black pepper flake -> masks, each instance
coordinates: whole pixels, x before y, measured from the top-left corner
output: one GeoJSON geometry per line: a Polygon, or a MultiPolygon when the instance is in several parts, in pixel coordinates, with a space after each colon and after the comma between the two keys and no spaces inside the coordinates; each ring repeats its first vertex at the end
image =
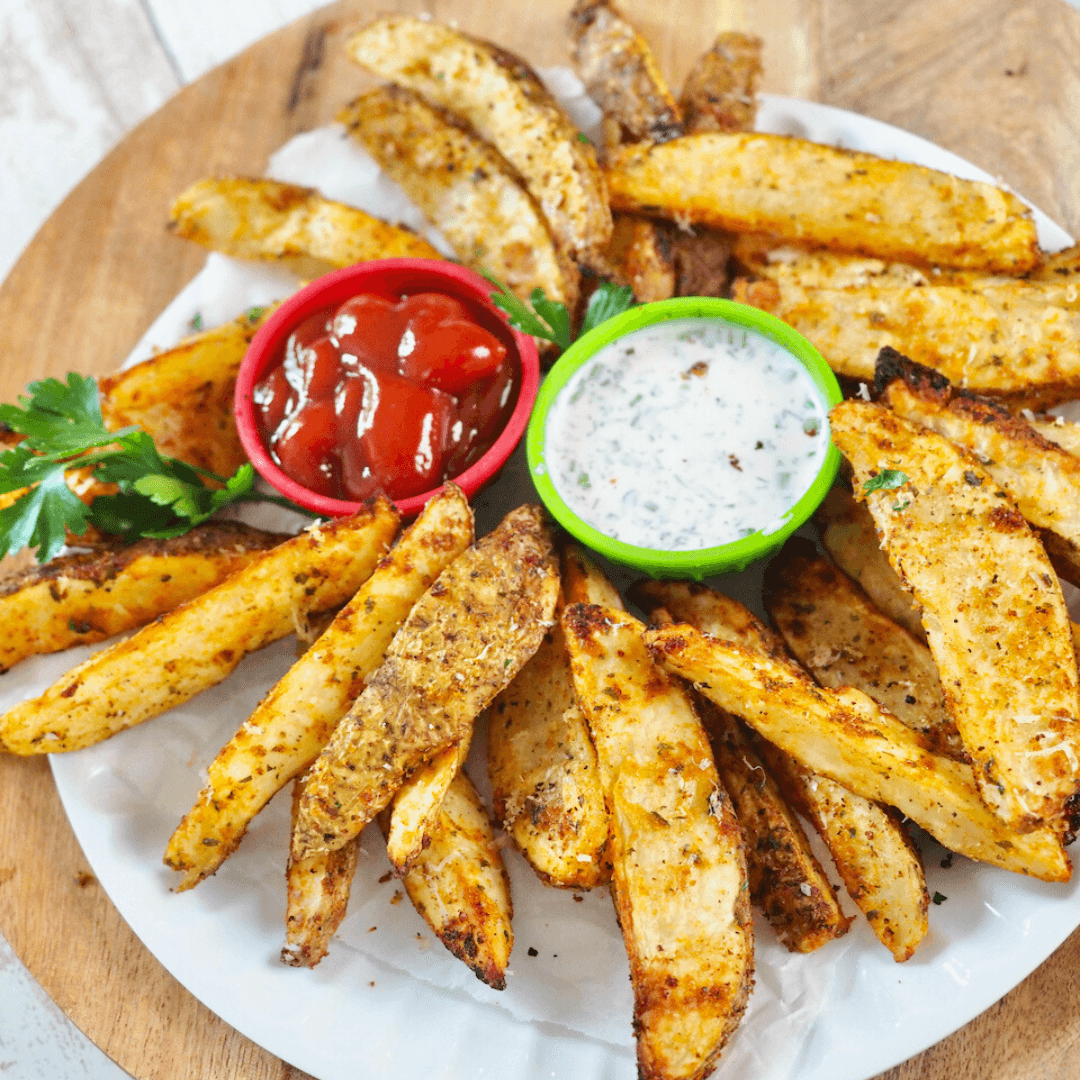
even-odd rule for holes
{"type": "Polygon", "coordinates": [[[950,851],[946,855],[940,862],[940,866],[945,869],[951,868],[953,864],[954,853],[950,851]]]}
{"type": "Polygon", "coordinates": [[[965,471],[964,478],[966,483],[972,486],[981,486],[984,478],[979,476],[971,471],[965,471]]]}
{"type": "Polygon", "coordinates": [[[529,947],[527,951],[528,956],[533,957],[538,956],[538,950],[533,947],[529,947]]]}
{"type": "Polygon", "coordinates": [[[912,695],[909,694],[905,696],[905,702],[910,705],[916,704],[916,698],[912,695]]]}

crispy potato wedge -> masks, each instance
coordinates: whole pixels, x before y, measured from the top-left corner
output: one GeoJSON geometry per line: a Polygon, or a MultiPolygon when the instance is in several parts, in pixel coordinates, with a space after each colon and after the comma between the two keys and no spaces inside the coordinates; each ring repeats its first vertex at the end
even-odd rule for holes
{"type": "Polygon", "coordinates": [[[1046,301],[1035,286],[1015,282],[1010,288],[928,284],[922,285],[871,284],[844,288],[815,288],[781,276],[753,282],[736,281],[733,297],[774,314],[811,339],[838,374],[872,383],[875,359],[880,349],[890,346],[939,372],[959,387],[1021,405],[1041,408],[1076,397],[1080,389],[1080,313],[1046,301]]]}
{"type": "Polygon", "coordinates": [[[594,561],[589,557],[581,546],[565,540],[560,546],[562,585],[563,596],[567,606],[577,603],[590,603],[625,611],[625,606],[618,591],[594,561]]]}
{"type": "Polygon", "coordinates": [[[50,653],[100,641],[143,625],[216,586],[262,552],[288,539],[285,535],[263,532],[237,522],[204,523],[183,536],[165,540],[144,539],[123,547],[66,556],[8,575],[0,581],[0,621],[10,629],[0,644],[0,673],[29,656],[50,653]]]}
{"type": "Polygon", "coordinates": [[[617,284],[631,288],[636,300],[643,303],[670,298],[676,294],[677,272],[671,240],[671,229],[665,224],[640,215],[616,214],[613,218],[613,233],[602,257],[606,270],[606,275],[617,284]]]}
{"type": "Polygon", "coordinates": [[[659,145],[622,147],[612,158],[606,172],[613,210],[646,213],[739,232],[772,232],[784,241],[802,242],[905,261],[1021,273],[1039,264],[1035,224],[1027,208],[1013,195],[987,184],[962,180],[923,167],[821,145],[790,137],[755,133],[704,132],[680,137],[659,145]]]}
{"type": "Polygon", "coordinates": [[[403,878],[404,887],[416,909],[451,953],[471,968],[479,979],[495,989],[503,989],[513,940],[510,885],[491,823],[478,795],[465,773],[460,771],[454,775],[429,834],[429,843],[403,878]]]}
{"type": "Polygon", "coordinates": [[[1067,881],[1072,870],[1055,831],[1045,826],[1022,834],[1011,830],[982,802],[969,766],[935,753],[925,740],[882,709],[865,694],[855,689],[828,690],[796,676],[786,665],[736,643],[718,641],[684,624],[647,631],[644,636],[652,655],[669,670],[694,683],[698,690],[717,704],[742,717],[766,739],[810,769],[869,799],[894,806],[953,851],[1008,869],[1052,881],[1067,881]]]}
{"type": "Polygon", "coordinates": [[[391,802],[388,826],[386,833],[388,857],[399,874],[405,874],[430,840],[431,831],[437,819],[444,796],[468,755],[471,739],[471,735],[433,757],[431,761],[414,772],[398,791],[391,802]]]}
{"type": "Polygon", "coordinates": [[[893,811],[865,798],[852,799],[846,787],[810,771],[787,754],[761,738],[755,741],[790,805],[810,820],[836,857],[836,864],[849,894],[866,917],[875,935],[899,963],[909,959],[927,934],[929,899],[921,857],[893,811]],[[892,820],[893,828],[881,828],[882,814],[892,820]]]}
{"type": "Polygon", "coordinates": [[[313,189],[266,179],[230,177],[199,181],[181,194],[173,204],[169,227],[178,236],[218,252],[242,258],[281,262],[303,277],[315,277],[331,269],[379,258],[398,257],[443,258],[429,243],[407,229],[384,222],[355,207],[326,199],[313,189]]]}
{"type": "Polygon", "coordinates": [[[1022,417],[1014,415],[1002,406],[954,388],[944,376],[913,362],[893,350],[883,348],[876,363],[875,388],[878,397],[900,416],[937,432],[974,453],[996,484],[1004,488],[1029,523],[1042,532],[1046,549],[1059,575],[1080,585],[1080,460],[1033,429],[1022,417]]]}
{"type": "Polygon", "coordinates": [[[422,511],[322,635],[275,686],[209,766],[208,783],[169,841],[163,861],[185,875],[176,890],[188,889],[213,873],[238,846],[251,820],[286,783],[310,765],[362,689],[365,680],[380,665],[391,640],[417,600],[473,539],[473,515],[461,490],[448,484],[422,511]]]}
{"type": "Polygon", "coordinates": [[[352,59],[375,74],[421,95],[428,103],[455,113],[515,167],[541,208],[562,250],[577,260],[588,263],[600,254],[610,237],[612,227],[603,175],[597,164],[594,147],[578,138],[578,130],[535,74],[521,59],[487,42],[472,38],[441,24],[408,16],[392,15],[378,19],[351,37],[346,48],[352,59]]]}
{"type": "Polygon", "coordinates": [[[537,649],[554,612],[558,594],[558,575],[551,539],[537,506],[522,506],[508,514],[498,526],[455,560],[416,604],[388,648],[385,661],[373,675],[313,766],[292,840],[296,859],[342,846],[385,806],[404,782],[417,769],[470,734],[475,719],[537,649]]]}
{"type": "Polygon", "coordinates": [[[710,49],[697,60],[685,80],[680,99],[686,131],[691,133],[712,131],[725,132],[753,131],[756,117],[756,92],[761,75],[763,42],[760,37],[727,30],[720,34],[710,49]]]}
{"type": "Polygon", "coordinates": [[[1033,417],[1028,421],[1034,429],[1046,439],[1054,443],[1074,456],[1080,456],[1080,424],[1068,421],[1061,417],[1033,417]]]}
{"type": "Polygon", "coordinates": [[[705,733],[685,690],[653,664],[642,639],[643,625],[623,611],[580,603],[567,608],[563,616],[576,692],[592,733],[612,825],[613,895],[630,962],[639,1075],[650,1080],[707,1076],[744,1012],[753,977],[753,942],[744,844],[730,800],[721,786],[705,733]]]}
{"type": "Polygon", "coordinates": [[[276,307],[253,308],[235,320],[184,339],[178,345],[147,360],[100,380],[102,416],[110,431],[134,424],[151,435],[160,452],[222,476],[229,476],[249,460],[240,443],[234,419],[234,392],[238,368],[256,331],[276,307]]]}
{"type": "MultiPolygon", "coordinates": [[[[330,941],[345,916],[359,854],[359,836],[333,852],[319,854],[305,860],[295,860],[290,853],[286,872],[287,890],[286,942],[281,951],[280,960],[289,966],[310,968],[316,966],[327,953],[330,941]]],[[[304,785],[304,777],[297,777],[293,786],[292,815],[294,824],[304,785]]]]}
{"type": "Polygon", "coordinates": [[[1029,280],[1040,281],[1052,281],[1068,283],[1075,275],[1080,274],[1080,245],[1075,245],[1045,257],[1042,264],[1031,272],[1028,276],[1029,280]]]}
{"type": "Polygon", "coordinates": [[[572,62],[589,95],[602,110],[605,148],[611,149],[623,144],[643,141],[662,142],[682,133],[680,110],[660,71],[654,55],[647,41],[609,0],[578,0],[568,18],[572,62]]]}
{"type": "Polygon", "coordinates": [[[450,243],[458,257],[471,268],[488,270],[526,302],[536,287],[573,310],[579,290],[579,273],[571,261],[560,253],[538,205],[520,183],[520,178],[496,150],[451,119],[448,113],[425,103],[417,94],[399,87],[386,87],[364,94],[337,115],[393,180],[397,181],[450,243]]]}
{"type": "MultiPolygon", "coordinates": [[[[921,863],[901,824],[888,809],[833,780],[805,768],[774,747],[769,750],[759,740],[754,743],[770,764],[772,774],[793,807],[802,809],[828,847],[842,880],[879,939],[900,960],[906,960],[926,932],[925,883],[921,863]]],[[[811,682],[805,672],[791,660],[780,638],[738,602],[698,584],[683,582],[650,582],[641,587],[640,594],[665,599],[665,607],[693,626],[718,639],[743,645],[783,665],[792,678],[811,682]]]]}
{"type": "Polygon", "coordinates": [[[945,710],[942,684],[928,648],[905,630],[880,612],[857,584],[819,555],[811,542],[793,536],[767,566],[764,582],[764,605],[792,653],[821,685],[834,689],[849,685],[860,689],[912,729],[926,736],[939,752],[966,762],[967,756],[953,721],[945,710]]]}
{"type": "Polygon", "coordinates": [[[840,570],[859,585],[879,610],[921,642],[925,643],[926,635],[919,612],[910,594],[903,587],[879,541],[873,518],[866,506],[858,502],[846,485],[839,484],[833,487],[815,514],[815,519],[820,528],[823,545],[840,570]]]}
{"type": "Polygon", "coordinates": [[[929,645],[942,679],[946,704],[971,758],[981,795],[1002,821],[1016,829],[1031,829],[1060,818],[1067,802],[1080,788],[1080,685],[1068,616],[1058,580],[1042,546],[1014,505],[970,452],[876,404],[850,400],[834,408],[830,416],[834,441],[853,467],[856,489],[869,507],[892,565],[921,606],[929,645]],[[870,482],[884,470],[894,470],[892,485],[883,489],[870,482]]]}
{"type": "Polygon", "coordinates": [[[40,697],[19,704],[0,717],[0,749],[15,754],[50,753],[81,749],[162,713],[225,679],[246,655],[292,633],[306,613],[338,605],[367,580],[395,534],[399,518],[391,505],[380,499],[351,517],[317,525],[263,553],[214,588],[164,615],[129,638],[99,652],[66,674],[40,697]]]}

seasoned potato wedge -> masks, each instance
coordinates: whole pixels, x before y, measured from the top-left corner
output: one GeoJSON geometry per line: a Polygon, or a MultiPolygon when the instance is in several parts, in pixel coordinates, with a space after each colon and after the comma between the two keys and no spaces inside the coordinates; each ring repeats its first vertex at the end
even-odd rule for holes
{"type": "Polygon", "coordinates": [[[875,358],[882,347],[893,347],[939,372],[960,387],[1022,405],[1043,407],[1076,397],[1080,387],[1080,310],[1070,310],[1047,300],[1035,286],[1019,283],[1010,288],[944,284],[903,285],[874,283],[856,287],[816,288],[781,275],[756,282],[736,281],[733,297],[774,314],[811,339],[837,374],[872,383],[875,358]]]}
{"type": "Polygon", "coordinates": [[[402,881],[415,908],[450,952],[471,968],[480,980],[497,989],[505,989],[505,980],[513,939],[511,922],[512,910],[509,881],[489,817],[466,773],[458,771],[452,780],[428,836],[429,842],[402,881]]]}
{"type": "Polygon", "coordinates": [[[1054,830],[1044,827],[1021,834],[1010,829],[982,802],[969,766],[935,753],[922,737],[883,710],[865,694],[854,689],[828,690],[796,676],[788,666],[739,644],[718,641],[684,624],[647,631],[644,636],[652,655],[669,670],[693,682],[702,694],[744,719],[763,736],[806,767],[866,797],[896,807],[950,849],[966,856],[1050,881],[1065,881],[1071,874],[1069,862],[1054,830]]]}
{"type": "Polygon", "coordinates": [[[562,593],[567,606],[577,603],[590,603],[625,611],[625,606],[618,591],[596,564],[578,544],[568,541],[561,544],[562,593]]]}
{"type": "Polygon", "coordinates": [[[942,684],[927,646],[880,612],[856,583],[817,554],[813,544],[795,536],[769,564],[764,579],[764,602],[770,617],[793,654],[821,685],[832,688],[852,686],[862,690],[909,727],[927,737],[938,751],[959,760],[968,760],[958,733],[944,707],[942,684]]]}
{"type": "Polygon", "coordinates": [[[388,648],[385,661],[373,675],[313,766],[301,805],[292,845],[297,859],[340,847],[363,828],[390,800],[406,778],[440,752],[468,737],[475,719],[537,649],[554,612],[558,593],[558,575],[551,539],[536,506],[523,506],[507,515],[498,527],[456,559],[416,604],[388,648]]]}
{"type": "Polygon", "coordinates": [[[560,253],[538,205],[519,182],[519,177],[497,151],[454,121],[444,110],[430,106],[414,93],[396,86],[365,93],[337,116],[446,237],[460,260],[472,268],[488,270],[525,301],[536,287],[573,310],[579,290],[578,271],[571,261],[560,253]]]}
{"type": "Polygon", "coordinates": [[[659,145],[624,147],[613,156],[606,172],[613,210],[647,213],[735,231],[773,233],[783,240],[808,243],[900,260],[1021,273],[1039,264],[1035,225],[1028,209],[1014,196],[988,184],[962,180],[919,166],[825,146],[790,137],[764,134],[707,132],[683,136],[659,145]]]}
{"type": "Polygon", "coordinates": [[[925,643],[926,635],[919,612],[911,596],[903,587],[880,544],[872,516],[867,508],[859,502],[845,485],[837,484],[829,493],[816,513],[815,517],[821,531],[822,543],[838,567],[861,587],[881,612],[900,625],[919,641],[925,643]]]}
{"type": "Polygon", "coordinates": [[[10,629],[0,644],[0,673],[29,656],[56,652],[78,645],[90,644],[138,627],[209,590],[252,561],[257,554],[287,540],[287,536],[260,531],[236,522],[202,524],[183,536],[165,540],[143,539],[127,546],[90,553],[70,555],[8,575],[0,583],[0,621],[10,629]]]}
{"type": "Polygon", "coordinates": [[[399,257],[442,258],[430,244],[407,229],[386,223],[354,207],[326,199],[313,189],[271,180],[232,177],[199,181],[181,194],[173,204],[169,225],[175,234],[215,251],[242,258],[284,262],[302,277],[313,277],[332,269],[378,258],[399,257]]]}
{"type": "Polygon", "coordinates": [[[1029,422],[1034,429],[1045,438],[1075,456],[1080,456],[1080,424],[1064,420],[1062,417],[1043,418],[1033,417],[1029,422]]]}
{"type": "Polygon", "coordinates": [[[375,74],[421,95],[428,103],[453,112],[496,149],[516,169],[539,204],[561,248],[571,256],[586,263],[598,255],[610,237],[612,227],[604,180],[591,145],[579,139],[577,129],[534,73],[521,59],[491,44],[467,36],[444,25],[409,16],[391,15],[378,19],[349,39],[347,48],[352,59],[375,74]]]}
{"type": "Polygon", "coordinates": [[[727,30],[720,34],[710,49],[697,60],[684,82],[680,100],[686,132],[736,132],[753,130],[756,116],[756,93],[762,70],[761,54],[764,42],[758,37],[727,30]]]}
{"type": "MultiPolygon", "coordinates": [[[[348,844],[332,852],[317,855],[305,860],[295,860],[290,854],[286,874],[287,888],[286,943],[281,951],[281,962],[294,967],[315,967],[327,953],[330,941],[345,916],[359,854],[359,836],[348,844]]],[[[292,815],[294,823],[305,779],[299,776],[293,784],[292,815]]]]}
{"type": "Polygon", "coordinates": [[[608,149],[627,143],[643,141],[662,142],[682,133],[680,111],[671,92],[661,74],[653,52],[646,40],[609,0],[578,0],[570,14],[568,22],[573,64],[589,95],[603,110],[604,143],[608,149]]]}
{"type": "Polygon", "coordinates": [[[877,404],[847,400],[831,411],[832,438],[853,467],[857,492],[866,500],[893,567],[921,605],[929,646],[942,678],[946,704],[971,758],[981,795],[1002,821],[1016,829],[1028,829],[1057,820],[1080,785],[1080,688],[1070,626],[1060,585],[1041,544],[1014,505],[969,451],[956,446],[934,431],[913,424],[877,404]],[[892,470],[890,479],[873,480],[885,470],[892,470]]]}
{"type": "Polygon", "coordinates": [[[672,297],[676,292],[677,275],[670,229],[666,224],[639,215],[617,214],[613,218],[613,230],[611,238],[603,253],[606,274],[616,283],[630,288],[637,302],[645,303],[672,297]]]}
{"type": "Polygon", "coordinates": [[[339,605],[369,577],[395,534],[399,520],[392,506],[381,499],[348,518],[318,525],[264,553],[216,587],[167,614],[130,637],[98,653],[68,673],[41,696],[18,705],[0,717],[0,749],[17,754],[50,753],[81,749],[162,713],[225,679],[246,655],[292,633],[305,613],[339,605]]]}
{"type": "Polygon", "coordinates": [[[1042,532],[1046,549],[1060,576],[1080,585],[1080,460],[1035,431],[1022,417],[1013,415],[1004,407],[955,389],[944,376],[913,362],[890,349],[883,349],[877,359],[875,385],[878,397],[898,415],[937,432],[974,453],[996,484],[1004,488],[1029,523],[1042,532]]]}
{"type": "Polygon", "coordinates": [[[566,609],[562,620],[568,643],[575,688],[592,733],[612,825],[613,894],[630,961],[639,1075],[650,1080],[707,1076],[745,1009],[753,974],[753,943],[744,845],[731,803],[719,782],[706,735],[685,690],[653,664],[642,639],[643,625],[622,611],[579,603],[566,609]]]}
{"type": "Polygon", "coordinates": [[[448,484],[424,509],[320,637],[316,647],[310,648],[275,686],[209,766],[208,783],[169,841],[164,862],[185,875],[177,890],[189,888],[214,872],[239,844],[250,821],[291,778],[300,774],[316,757],[361,690],[366,678],[380,665],[389,643],[415,603],[445,568],[473,539],[472,513],[462,492],[448,484]]]}
{"type": "Polygon", "coordinates": [[[259,327],[275,308],[253,308],[233,321],[184,339],[176,346],[134,366],[100,380],[102,416],[111,431],[133,424],[150,434],[160,452],[222,476],[229,476],[249,460],[239,441],[233,412],[236,376],[247,348],[259,327]]]}

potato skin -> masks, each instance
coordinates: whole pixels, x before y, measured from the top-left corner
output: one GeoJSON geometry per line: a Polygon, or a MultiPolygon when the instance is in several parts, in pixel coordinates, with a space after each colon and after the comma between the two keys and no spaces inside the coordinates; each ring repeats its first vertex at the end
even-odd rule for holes
{"type": "Polygon", "coordinates": [[[687,132],[719,131],[724,132],[752,131],[754,127],[757,105],[755,96],[762,71],[762,38],[733,31],[721,32],[709,50],[699,57],[685,80],[679,100],[687,132]]]}

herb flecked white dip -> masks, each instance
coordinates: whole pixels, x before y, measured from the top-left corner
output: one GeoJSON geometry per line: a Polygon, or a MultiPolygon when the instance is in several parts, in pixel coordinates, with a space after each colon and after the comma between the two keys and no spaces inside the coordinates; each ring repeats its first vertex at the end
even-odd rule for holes
{"type": "Polygon", "coordinates": [[[635,546],[666,550],[695,550],[722,545],[762,530],[768,534],[782,528],[784,515],[812,485],[830,445],[826,408],[806,368],[784,348],[754,330],[712,318],[682,318],[639,329],[602,348],[573,374],[554,401],[545,426],[545,467],[559,495],[579,517],[605,535],[635,546]]]}

